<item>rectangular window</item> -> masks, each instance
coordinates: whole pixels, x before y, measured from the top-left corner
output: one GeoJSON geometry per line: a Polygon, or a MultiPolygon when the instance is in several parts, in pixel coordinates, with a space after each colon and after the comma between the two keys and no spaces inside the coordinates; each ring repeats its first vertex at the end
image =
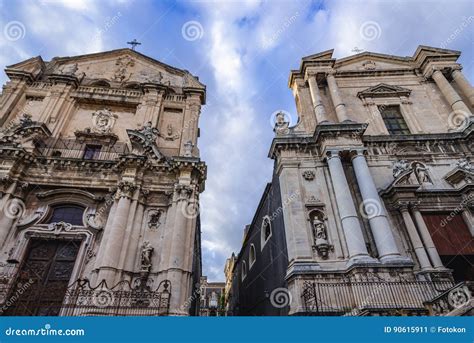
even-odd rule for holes
{"type": "Polygon", "coordinates": [[[87,144],[85,148],[83,158],[84,159],[88,160],[97,159],[100,153],[102,146],[100,145],[91,145],[87,144]]]}
{"type": "Polygon", "coordinates": [[[379,106],[379,110],[381,114],[389,134],[394,135],[399,135],[410,134],[409,129],[401,113],[400,106],[396,105],[385,106],[384,105],[379,106]]]}

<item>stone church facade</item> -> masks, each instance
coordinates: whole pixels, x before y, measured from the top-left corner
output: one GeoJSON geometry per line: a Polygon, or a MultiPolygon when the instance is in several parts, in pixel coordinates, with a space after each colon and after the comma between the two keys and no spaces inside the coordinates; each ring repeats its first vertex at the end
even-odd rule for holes
{"type": "Polygon", "coordinates": [[[473,165],[473,122],[474,90],[462,74],[458,51],[420,46],[411,58],[365,52],[341,59],[333,59],[332,50],[302,58],[299,70],[292,70],[288,81],[296,102],[298,121],[293,127],[284,112],[276,114],[275,135],[268,154],[275,161],[272,181],[267,185],[252,222],[244,229],[244,241],[227,281],[232,283],[230,305],[234,315],[419,315],[472,314],[474,270],[473,165]]]}
{"type": "Polygon", "coordinates": [[[6,67],[6,73],[10,80],[3,88],[0,100],[0,203],[0,307],[4,315],[198,315],[198,301],[191,296],[197,291],[201,274],[199,195],[204,189],[207,165],[201,160],[198,146],[200,109],[205,102],[205,86],[187,71],[172,67],[130,49],[121,49],[106,52],[72,57],[56,57],[49,62],[37,57],[6,67]]]}

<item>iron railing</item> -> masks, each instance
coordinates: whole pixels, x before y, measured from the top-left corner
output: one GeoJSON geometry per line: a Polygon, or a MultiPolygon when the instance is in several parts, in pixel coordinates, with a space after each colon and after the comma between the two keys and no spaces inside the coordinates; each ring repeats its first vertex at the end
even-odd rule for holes
{"type": "Polygon", "coordinates": [[[355,281],[343,281],[308,281],[304,282],[302,294],[302,300],[306,313],[310,315],[339,315],[354,316],[369,312],[379,311],[378,312],[398,310],[410,310],[422,312],[427,312],[423,302],[429,301],[453,286],[453,283],[449,281],[439,281],[435,282],[427,281],[355,281]]]}
{"type": "Polygon", "coordinates": [[[154,290],[140,282],[134,285],[128,280],[121,281],[110,288],[104,280],[93,288],[87,280],[79,279],[65,289],[55,289],[51,287],[41,290],[35,289],[34,294],[29,293],[27,287],[22,294],[12,294],[5,296],[0,304],[1,314],[13,316],[23,315],[60,316],[168,316],[171,294],[171,288],[169,280],[164,280],[154,290]]]}
{"type": "Polygon", "coordinates": [[[100,146],[100,150],[96,151],[93,155],[86,159],[86,148],[89,143],[82,142],[76,139],[61,139],[49,138],[38,144],[38,151],[41,156],[51,158],[76,159],[81,159],[93,161],[97,160],[100,161],[113,161],[120,157],[120,155],[129,153],[128,145],[118,142],[112,145],[104,145],[100,146]]]}

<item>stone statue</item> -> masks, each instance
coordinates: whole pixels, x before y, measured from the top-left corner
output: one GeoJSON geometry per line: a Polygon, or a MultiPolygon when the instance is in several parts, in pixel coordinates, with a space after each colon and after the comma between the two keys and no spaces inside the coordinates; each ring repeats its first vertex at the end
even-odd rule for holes
{"type": "Polygon", "coordinates": [[[418,181],[420,184],[427,183],[431,183],[431,181],[427,172],[427,170],[424,166],[424,165],[418,162],[418,163],[415,164],[415,169],[414,167],[416,177],[418,181]]]}
{"type": "Polygon", "coordinates": [[[145,241],[142,246],[141,255],[141,270],[149,272],[152,266],[151,257],[154,250],[149,241],[145,241]]]}
{"type": "Polygon", "coordinates": [[[394,163],[393,168],[393,175],[395,179],[404,172],[410,169],[408,162],[405,160],[398,160],[394,163]]]}
{"type": "Polygon", "coordinates": [[[327,238],[326,229],[324,223],[317,218],[316,217],[313,221],[313,225],[315,232],[315,236],[317,240],[320,239],[326,240],[327,238]]]}
{"type": "Polygon", "coordinates": [[[289,121],[286,120],[284,112],[278,112],[275,119],[276,119],[275,123],[274,132],[278,135],[288,134],[289,130],[289,121]]]}
{"type": "Polygon", "coordinates": [[[328,257],[328,253],[331,248],[327,240],[327,232],[325,224],[319,218],[315,217],[312,223],[314,235],[315,243],[314,248],[323,259],[325,259],[328,257]]]}

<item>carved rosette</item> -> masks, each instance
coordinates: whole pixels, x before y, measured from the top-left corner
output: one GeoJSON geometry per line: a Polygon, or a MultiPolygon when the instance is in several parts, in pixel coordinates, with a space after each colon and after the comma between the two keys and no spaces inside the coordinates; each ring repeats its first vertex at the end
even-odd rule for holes
{"type": "Polygon", "coordinates": [[[137,187],[134,183],[126,181],[121,181],[118,185],[117,193],[118,197],[123,197],[132,198],[133,196],[134,191],[138,188],[137,187]]]}

